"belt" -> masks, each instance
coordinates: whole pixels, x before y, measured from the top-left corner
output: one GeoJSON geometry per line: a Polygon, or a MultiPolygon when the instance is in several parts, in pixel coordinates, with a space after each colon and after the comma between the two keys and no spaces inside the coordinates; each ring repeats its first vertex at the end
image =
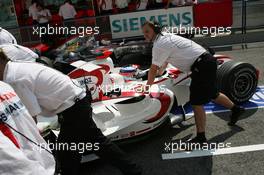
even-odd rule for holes
{"type": "Polygon", "coordinates": [[[209,56],[213,56],[208,52],[207,51],[205,52],[198,57],[194,62],[192,65],[192,66],[196,64],[202,60],[208,58],[209,56]]]}
{"type": "Polygon", "coordinates": [[[83,93],[79,94],[79,95],[74,97],[73,101],[75,102],[73,103],[76,103],[81,100],[88,95],[86,94],[88,93],[83,93]]]}
{"type": "Polygon", "coordinates": [[[191,67],[191,71],[194,71],[195,69],[195,65],[201,61],[211,56],[213,56],[208,52],[207,51],[205,52],[198,57],[194,62],[191,67]]]}

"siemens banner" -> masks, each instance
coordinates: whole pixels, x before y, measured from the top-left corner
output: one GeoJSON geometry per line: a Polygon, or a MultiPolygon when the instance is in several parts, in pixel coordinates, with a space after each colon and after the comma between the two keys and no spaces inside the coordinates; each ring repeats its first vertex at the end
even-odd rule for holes
{"type": "Polygon", "coordinates": [[[137,12],[114,15],[111,15],[110,18],[112,37],[113,38],[120,38],[127,37],[138,36],[142,35],[141,26],[147,20],[154,21],[154,20],[159,22],[162,26],[179,26],[180,24],[183,26],[193,26],[193,7],[191,6],[187,6],[185,7],[181,7],[165,9],[153,10],[137,12]]]}

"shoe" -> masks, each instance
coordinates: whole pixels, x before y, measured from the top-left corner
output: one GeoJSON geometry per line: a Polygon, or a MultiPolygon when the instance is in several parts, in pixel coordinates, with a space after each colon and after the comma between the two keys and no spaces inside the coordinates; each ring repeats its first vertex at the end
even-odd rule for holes
{"type": "Polygon", "coordinates": [[[242,107],[238,106],[234,106],[232,109],[232,113],[230,117],[230,122],[227,124],[230,126],[234,126],[238,120],[241,115],[245,112],[245,109],[242,107]]]}

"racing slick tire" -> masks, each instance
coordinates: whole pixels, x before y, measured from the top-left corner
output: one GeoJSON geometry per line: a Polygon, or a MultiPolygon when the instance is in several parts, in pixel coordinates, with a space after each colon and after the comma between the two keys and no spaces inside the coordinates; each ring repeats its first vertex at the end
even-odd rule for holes
{"type": "Polygon", "coordinates": [[[238,62],[233,61],[229,61],[227,62],[226,62],[218,68],[217,73],[217,84],[218,90],[228,96],[234,103],[239,104],[247,101],[252,97],[256,90],[258,82],[257,73],[257,71],[255,67],[248,63],[238,62]]]}

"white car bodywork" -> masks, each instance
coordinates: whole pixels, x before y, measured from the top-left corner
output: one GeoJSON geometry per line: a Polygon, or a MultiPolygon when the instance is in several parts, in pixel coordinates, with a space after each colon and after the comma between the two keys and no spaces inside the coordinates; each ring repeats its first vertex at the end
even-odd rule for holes
{"type": "MultiPolygon", "coordinates": [[[[183,120],[184,120],[184,113],[180,116],[176,116],[170,112],[173,105],[175,102],[180,107],[187,103],[189,100],[190,73],[183,73],[173,66],[169,65],[163,75],[155,79],[155,86],[151,88],[150,93],[137,93],[137,87],[146,84],[146,79],[143,80],[134,78],[132,74],[126,75],[120,74],[120,68],[114,68],[112,58],[108,57],[103,59],[98,59],[89,62],[81,61],[72,62],[72,66],[77,68],[68,74],[71,78],[75,79],[84,87],[87,85],[91,92],[93,99],[92,105],[93,109],[93,118],[98,127],[102,130],[103,134],[113,140],[119,140],[134,137],[148,132],[161,125],[169,116],[172,122],[176,123],[183,120]],[[116,89],[117,86],[121,91],[119,95],[107,96],[105,94],[116,89]],[[132,99],[132,102],[124,103],[131,99],[132,99]]],[[[215,55],[222,63],[230,60],[227,56],[215,55]]],[[[42,120],[43,121],[39,123],[44,129],[43,122],[50,123],[42,120]]]]}
{"type": "MultiPolygon", "coordinates": [[[[94,121],[104,134],[113,140],[118,140],[133,137],[148,132],[163,123],[168,116],[173,120],[179,121],[184,119],[184,116],[179,117],[169,113],[174,102],[174,99],[177,99],[177,106],[182,106],[189,101],[189,97],[190,73],[184,73],[170,65],[167,68],[165,73],[161,76],[156,78],[154,84],[149,93],[137,93],[137,87],[146,84],[147,80],[133,78],[133,73],[128,75],[124,75],[120,73],[120,67],[115,68],[110,57],[92,61],[91,62],[77,61],[71,64],[77,68],[69,74],[69,77],[77,79],[85,87],[85,81],[92,94],[94,102],[92,104],[94,121]],[[117,89],[121,90],[119,95],[108,98],[103,94],[117,89]],[[125,104],[121,102],[143,95],[144,99],[136,102],[125,104]],[[165,110],[162,115],[157,117],[163,109],[165,110]],[[153,118],[159,118],[150,122],[153,118]]],[[[229,60],[229,58],[224,56],[216,56],[224,62],[229,60]]]]}

